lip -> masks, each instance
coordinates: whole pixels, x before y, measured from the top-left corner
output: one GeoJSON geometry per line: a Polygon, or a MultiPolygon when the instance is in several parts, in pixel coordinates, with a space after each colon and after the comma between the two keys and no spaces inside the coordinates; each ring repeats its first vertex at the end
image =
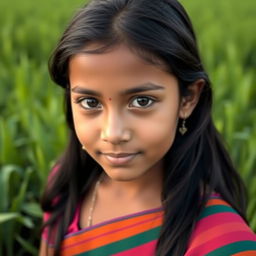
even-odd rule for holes
{"type": "Polygon", "coordinates": [[[139,153],[102,153],[102,154],[109,163],[113,165],[122,165],[127,164],[135,158],[138,154],[139,153]]]}

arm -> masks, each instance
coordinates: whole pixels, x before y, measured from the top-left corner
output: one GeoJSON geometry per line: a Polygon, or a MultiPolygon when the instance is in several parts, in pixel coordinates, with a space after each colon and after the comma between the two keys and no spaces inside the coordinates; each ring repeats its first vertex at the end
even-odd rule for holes
{"type": "Polygon", "coordinates": [[[185,256],[192,256],[194,255],[201,256],[205,255],[210,256],[218,256],[220,255],[225,256],[229,255],[244,256],[256,255],[256,236],[247,224],[242,218],[227,202],[220,198],[215,197],[209,200],[205,208],[201,214],[193,232],[191,238],[188,249],[185,256]]]}

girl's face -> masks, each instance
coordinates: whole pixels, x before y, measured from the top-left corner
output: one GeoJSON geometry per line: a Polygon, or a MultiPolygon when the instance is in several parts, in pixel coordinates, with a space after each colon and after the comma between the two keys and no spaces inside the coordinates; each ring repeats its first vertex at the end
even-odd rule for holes
{"type": "Polygon", "coordinates": [[[109,52],[98,54],[78,54],[72,57],[69,64],[69,74],[71,89],[71,98],[74,123],[77,136],[87,152],[105,171],[108,176],[114,180],[121,181],[130,181],[140,178],[149,173],[160,175],[163,167],[162,163],[164,156],[172,145],[176,132],[178,119],[181,112],[177,78],[156,66],[148,64],[122,44],[109,52]]]}

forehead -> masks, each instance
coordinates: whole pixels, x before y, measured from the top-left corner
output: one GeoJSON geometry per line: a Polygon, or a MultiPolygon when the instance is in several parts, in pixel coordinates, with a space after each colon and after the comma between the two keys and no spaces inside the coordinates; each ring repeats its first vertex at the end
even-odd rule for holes
{"type": "MultiPolygon", "coordinates": [[[[167,80],[173,77],[159,61],[159,65],[154,65],[144,60],[141,56],[124,45],[118,45],[110,50],[100,53],[87,53],[82,52],[72,57],[69,63],[69,75],[71,87],[77,85],[88,84],[93,86],[97,84],[107,84],[126,85],[130,84],[131,85],[152,81],[159,84],[167,83],[167,80]]],[[[89,50],[98,49],[100,45],[92,44],[84,49],[89,50]]]]}
{"type": "Polygon", "coordinates": [[[156,68],[164,70],[168,69],[167,65],[161,60],[152,54],[133,49],[128,48],[125,44],[121,44],[117,45],[110,49],[101,53],[87,53],[87,51],[98,49],[103,46],[96,43],[90,43],[82,52],[77,54],[71,58],[69,64],[69,68],[73,64],[74,60],[78,64],[83,65],[89,72],[90,69],[100,71],[105,71],[106,73],[111,70],[111,68],[117,64],[119,71],[130,71],[134,72],[138,71],[138,67],[148,69],[156,68]],[[145,60],[145,58],[150,60],[154,59],[155,64],[154,65],[148,61],[145,60]],[[144,57],[143,59],[142,54],[144,57]]]}

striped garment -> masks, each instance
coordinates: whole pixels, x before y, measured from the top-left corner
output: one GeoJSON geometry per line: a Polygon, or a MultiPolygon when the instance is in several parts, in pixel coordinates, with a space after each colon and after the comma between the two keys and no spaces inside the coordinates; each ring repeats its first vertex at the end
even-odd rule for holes
{"type": "MultiPolygon", "coordinates": [[[[163,219],[163,210],[158,208],[128,215],[98,224],[91,227],[79,230],[79,214],[76,215],[70,229],[63,242],[61,255],[66,256],[74,255],[95,256],[126,256],[130,255],[139,256],[155,256],[155,249],[161,226],[163,219]]],[[[201,214],[189,242],[188,248],[184,256],[256,256],[256,236],[232,207],[219,197],[215,195],[209,199],[205,208],[201,214]]],[[[44,231],[43,238],[46,239],[48,233],[44,231]]]]}

